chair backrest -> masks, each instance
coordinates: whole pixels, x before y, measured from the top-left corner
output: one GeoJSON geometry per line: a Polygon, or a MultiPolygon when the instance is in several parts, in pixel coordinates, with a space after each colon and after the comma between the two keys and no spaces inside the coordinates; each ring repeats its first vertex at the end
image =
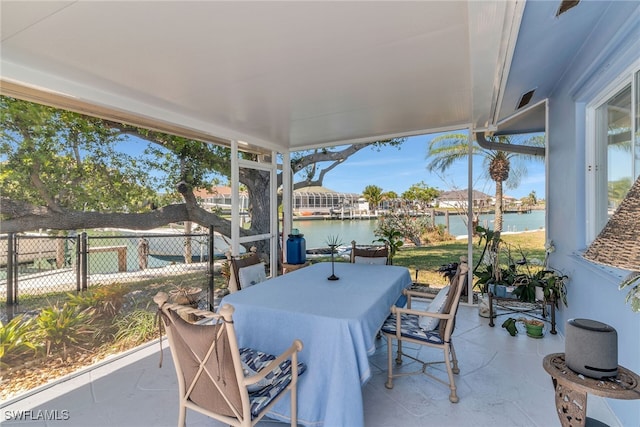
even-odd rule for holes
{"type": "Polygon", "coordinates": [[[238,291],[242,289],[242,285],[240,279],[240,269],[246,267],[253,265],[259,264],[262,262],[257,254],[253,252],[248,254],[235,257],[230,257],[229,261],[231,265],[230,272],[230,292],[238,291]]]}
{"type": "Polygon", "coordinates": [[[240,382],[243,378],[241,361],[232,319],[233,307],[229,305],[222,306],[218,314],[166,302],[169,295],[160,291],[154,298],[159,308],[159,312],[169,340],[172,355],[177,373],[180,397],[181,401],[189,401],[210,412],[240,420],[250,416],[249,398],[247,389],[240,382]],[[179,313],[183,311],[211,319],[209,324],[193,324],[184,320],[179,313]]]}
{"type": "Polygon", "coordinates": [[[357,245],[355,240],[351,242],[352,246],[350,257],[350,263],[376,264],[388,264],[389,260],[389,248],[385,245],[357,245]]]}
{"type": "Polygon", "coordinates": [[[443,313],[452,315],[454,317],[451,320],[447,319],[441,319],[438,326],[440,335],[446,342],[453,332],[455,325],[455,316],[457,312],[461,295],[465,286],[468,272],[467,257],[461,257],[456,273],[450,280],[450,285],[448,294],[444,304],[444,308],[443,313]]]}

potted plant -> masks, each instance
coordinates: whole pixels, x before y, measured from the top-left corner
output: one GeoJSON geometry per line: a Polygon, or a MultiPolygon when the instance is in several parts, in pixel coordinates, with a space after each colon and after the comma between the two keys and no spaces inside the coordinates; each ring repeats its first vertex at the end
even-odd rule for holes
{"type": "Polygon", "coordinates": [[[478,245],[484,245],[478,261],[474,268],[474,275],[477,279],[474,285],[480,290],[481,294],[479,298],[479,315],[483,317],[490,317],[491,309],[488,296],[489,292],[494,295],[500,297],[507,297],[507,288],[512,288],[517,277],[517,273],[515,265],[512,261],[510,252],[507,246],[507,268],[501,262],[501,254],[505,251],[501,246],[503,242],[500,238],[500,233],[478,226],[475,229],[479,239],[478,245]]]}
{"type": "Polygon", "coordinates": [[[523,318],[519,319],[524,325],[528,336],[534,338],[543,338],[543,332],[544,322],[538,320],[532,319],[523,318]]]}
{"type": "Polygon", "coordinates": [[[536,302],[536,289],[540,290],[545,302],[555,304],[558,309],[560,301],[567,307],[567,296],[566,283],[569,277],[551,269],[540,269],[534,273],[526,274],[518,277],[517,285],[513,293],[523,302],[536,302]]]}
{"type": "Polygon", "coordinates": [[[546,262],[536,262],[527,258],[523,251],[517,248],[515,249],[501,240],[498,233],[493,232],[477,226],[476,230],[480,237],[480,241],[485,243],[481,258],[473,271],[477,279],[475,284],[483,294],[479,304],[480,316],[489,317],[490,309],[489,304],[484,295],[489,292],[498,297],[514,297],[523,302],[532,303],[539,301],[554,305],[558,309],[561,302],[567,306],[567,295],[566,284],[569,277],[546,266],[546,262]],[[519,254],[519,259],[515,259],[514,254],[519,254]]]}

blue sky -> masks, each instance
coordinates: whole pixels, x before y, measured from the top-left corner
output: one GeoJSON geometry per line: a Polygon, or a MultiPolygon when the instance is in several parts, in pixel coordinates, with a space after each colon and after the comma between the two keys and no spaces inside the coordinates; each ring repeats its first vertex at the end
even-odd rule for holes
{"type": "MultiPolygon", "coordinates": [[[[394,191],[399,194],[407,190],[411,185],[424,181],[427,185],[443,190],[468,188],[466,160],[455,163],[447,170],[446,174],[432,173],[427,170],[427,147],[430,140],[440,134],[410,137],[400,148],[385,147],[379,152],[370,148],[366,148],[352,156],[325,176],[324,187],[340,192],[353,193],[361,193],[367,185],[377,185],[385,191],[394,191]]],[[[517,189],[505,189],[505,194],[518,198],[526,197],[534,190],[537,198],[542,200],[545,196],[544,162],[526,162],[527,173],[517,189]]],[[[482,160],[478,158],[474,163],[474,189],[492,195],[496,192],[492,181],[481,177],[483,171],[482,160]]]]}
{"type": "MultiPolygon", "coordinates": [[[[377,185],[385,191],[393,191],[400,195],[412,185],[423,181],[428,185],[444,191],[454,189],[467,189],[467,160],[458,162],[451,166],[444,175],[428,172],[426,154],[429,140],[442,134],[429,134],[409,138],[399,147],[383,147],[380,151],[370,148],[366,148],[353,155],[326,175],[323,186],[335,191],[347,193],[361,193],[367,185],[377,185]]],[[[505,194],[513,197],[520,198],[528,196],[534,190],[538,199],[545,198],[545,179],[543,162],[529,162],[527,166],[528,173],[521,181],[517,189],[505,189],[505,194]]],[[[481,158],[474,160],[474,189],[492,195],[496,192],[492,180],[481,177],[484,171],[481,158]]],[[[132,138],[120,144],[120,149],[134,156],[141,155],[147,142],[132,138]]]]}

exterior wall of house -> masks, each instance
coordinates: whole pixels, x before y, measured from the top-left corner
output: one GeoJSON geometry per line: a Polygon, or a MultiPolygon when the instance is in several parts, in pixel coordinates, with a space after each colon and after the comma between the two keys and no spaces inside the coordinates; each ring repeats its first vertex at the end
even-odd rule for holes
{"type": "MultiPolygon", "coordinates": [[[[591,101],[632,64],[640,59],[640,2],[614,2],[616,7],[610,7],[585,44],[570,72],[561,80],[549,101],[548,135],[549,139],[547,192],[548,226],[547,238],[554,241],[556,251],[551,255],[550,262],[551,266],[569,275],[568,296],[569,307],[559,310],[558,326],[564,334],[566,320],[573,318],[590,318],[613,326],[618,332],[618,363],[640,375],[640,313],[634,313],[625,301],[626,290],[619,290],[618,285],[628,272],[591,263],[583,259],[581,255],[586,248],[586,157],[586,106],[591,101]]],[[[637,401],[626,401],[607,399],[608,404],[623,425],[640,425],[640,405],[637,401]]]]}

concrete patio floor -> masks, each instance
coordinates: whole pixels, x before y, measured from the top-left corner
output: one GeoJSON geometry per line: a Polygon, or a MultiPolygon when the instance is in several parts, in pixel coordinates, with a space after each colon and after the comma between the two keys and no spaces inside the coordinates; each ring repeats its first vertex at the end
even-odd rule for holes
{"type": "MultiPolygon", "coordinates": [[[[487,319],[478,316],[476,307],[460,306],[454,341],[461,371],[456,380],[460,402],[452,405],[448,399],[448,388],[422,375],[396,378],[392,390],[385,389],[387,348],[385,339],[378,340],[376,352],[370,359],[373,376],[362,386],[366,427],[433,426],[513,427],[518,426],[547,427],[560,425],[556,412],[552,381],[541,365],[546,354],[564,351],[564,337],[546,333],[544,339],[531,339],[523,331],[513,338],[501,326],[504,316],[497,318],[497,327],[489,328],[487,319]]],[[[163,342],[164,365],[159,369],[159,346],[157,342],[128,353],[124,356],[86,369],[61,381],[1,404],[2,424],[6,426],[176,426],[178,417],[176,376],[168,346],[163,342]]],[[[588,415],[614,427],[622,427],[609,409],[605,399],[589,395],[588,415]]],[[[192,411],[187,411],[187,426],[216,426],[222,424],[192,411]]],[[[434,349],[414,348],[422,357],[437,359],[443,353],[434,349]]],[[[284,425],[273,421],[262,421],[259,426],[284,425]]],[[[407,359],[401,369],[415,368],[407,359]]]]}

